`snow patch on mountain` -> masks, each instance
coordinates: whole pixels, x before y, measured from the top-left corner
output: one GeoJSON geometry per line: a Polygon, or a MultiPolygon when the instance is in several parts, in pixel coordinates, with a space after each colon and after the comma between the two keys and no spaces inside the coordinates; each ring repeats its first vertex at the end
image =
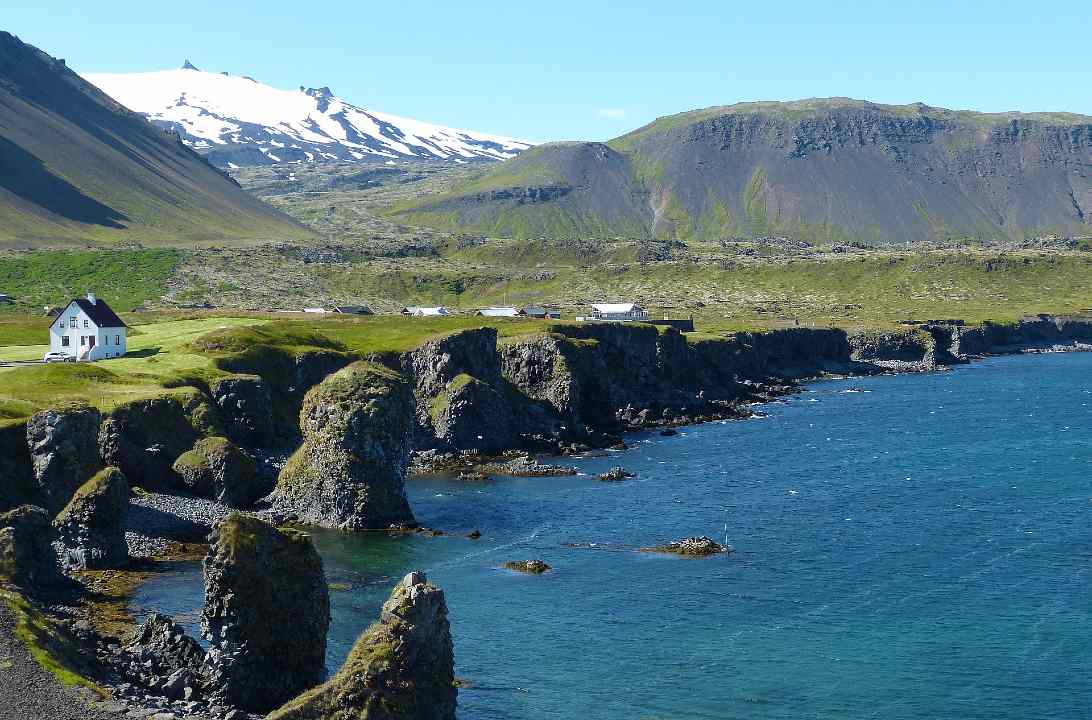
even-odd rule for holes
{"type": "Polygon", "coordinates": [[[458,162],[507,159],[530,147],[531,143],[494,135],[465,131],[364,109],[335,96],[328,87],[281,91],[246,77],[199,71],[188,60],[184,69],[130,74],[87,73],[84,78],[130,109],[145,115],[152,123],[176,131],[185,143],[208,156],[211,162],[223,167],[305,161],[416,158],[432,158],[458,162]]]}

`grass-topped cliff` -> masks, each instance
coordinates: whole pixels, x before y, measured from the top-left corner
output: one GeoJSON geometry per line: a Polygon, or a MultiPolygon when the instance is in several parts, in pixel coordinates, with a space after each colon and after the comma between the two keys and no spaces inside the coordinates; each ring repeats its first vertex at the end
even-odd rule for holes
{"type": "Polygon", "coordinates": [[[435,196],[410,199],[393,208],[392,216],[402,222],[505,237],[627,236],[687,240],[784,235],[815,242],[862,242],[880,244],[955,238],[1012,239],[1048,234],[1092,234],[1092,180],[1084,169],[1092,159],[1092,118],[1066,113],[986,114],[916,105],[894,106],[837,98],[784,103],[750,103],[693,111],[661,119],[607,143],[557,143],[540,146],[435,196]]]}

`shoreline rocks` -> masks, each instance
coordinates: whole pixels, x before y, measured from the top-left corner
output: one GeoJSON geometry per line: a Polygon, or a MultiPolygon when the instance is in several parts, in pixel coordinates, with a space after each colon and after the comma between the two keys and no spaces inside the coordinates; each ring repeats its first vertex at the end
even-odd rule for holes
{"type": "Polygon", "coordinates": [[[379,621],[370,626],[358,639],[341,669],[326,683],[301,695],[270,714],[267,720],[455,720],[457,689],[454,674],[454,653],[444,592],[429,583],[423,572],[411,572],[398,584],[382,608],[379,621]]]}
{"type": "Polygon", "coordinates": [[[516,477],[547,477],[574,476],[578,474],[576,467],[544,464],[529,457],[520,457],[504,462],[488,463],[478,467],[478,472],[487,475],[498,475],[516,477]]]}
{"type": "Polygon", "coordinates": [[[214,695],[229,704],[249,712],[262,713],[270,711],[305,690],[319,684],[323,678],[330,611],[328,588],[321,561],[308,535],[294,530],[276,528],[257,518],[234,513],[217,526],[210,537],[211,545],[204,562],[205,598],[201,621],[203,637],[211,643],[204,670],[214,695]]]}
{"type": "Polygon", "coordinates": [[[664,545],[640,548],[642,552],[669,554],[685,557],[705,557],[720,554],[732,553],[734,549],[729,546],[720,544],[705,536],[687,537],[664,545]]]}

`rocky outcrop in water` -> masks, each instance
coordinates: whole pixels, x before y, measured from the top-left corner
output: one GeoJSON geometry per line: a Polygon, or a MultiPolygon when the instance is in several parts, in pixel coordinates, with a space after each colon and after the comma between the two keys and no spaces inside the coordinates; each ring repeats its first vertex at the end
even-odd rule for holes
{"type": "Polygon", "coordinates": [[[597,479],[604,482],[620,482],[634,477],[634,474],[619,466],[616,466],[603,473],[598,475],[597,479]]]}
{"type": "Polygon", "coordinates": [[[78,489],[68,504],[57,516],[54,522],[61,551],[61,562],[69,570],[117,567],[129,558],[125,536],[124,523],[129,501],[129,484],[119,468],[108,467],[95,475],[78,489]]]}
{"type": "Polygon", "coordinates": [[[57,559],[52,546],[54,533],[49,514],[42,508],[25,505],[0,515],[0,584],[10,584],[25,588],[43,587],[54,583],[59,577],[57,559]]]}
{"type": "Polygon", "coordinates": [[[540,575],[552,569],[550,565],[541,560],[533,559],[534,560],[508,561],[503,564],[503,568],[525,574],[540,575]]]}
{"type": "Polygon", "coordinates": [[[257,518],[233,514],[215,528],[204,564],[205,596],[202,618],[202,634],[210,643],[205,670],[211,690],[227,703],[252,713],[265,713],[322,681],[330,613],[328,590],[321,560],[307,535],[291,529],[278,529],[257,518]]]}
{"type": "Polygon", "coordinates": [[[642,552],[650,552],[676,555],[686,557],[704,557],[717,554],[732,552],[732,548],[726,545],[722,545],[705,536],[686,538],[668,543],[664,545],[642,548],[642,552]]]}
{"type": "Polygon", "coordinates": [[[210,394],[223,422],[227,437],[234,442],[244,446],[266,447],[272,443],[274,434],[272,397],[268,386],[259,375],[233,375],[213,382],[210,386],[210,394]]]}
{"type": "Polygon", "coordinates": [[[171,468],[178,457],[191,448],[201,436],[222,434],[215,412],[204,396],[196,390],[178,389],[169,394],[154,398],[131,401],[114,408],[102,424],[99,436],[99,448],[104,462],[120,468],[132,484],[155,490],[168,490],[179,487],[178,479],[171,468]]]}
{"type": "Polygon", "coordinates": [[[191,450],[182,454],[174,463],[173,470],[181,479],[183,485],[191,492],[197,495],[210,498],[230,506],[240,508],[250,507],[269,490],[259,479],[255,462],[246,452],[227,439],[220,436],[200,439],[191,450]]]}
{"type": "Polygon", "coordinates": [[[85,405],[74,404],[35,413],[27,423],[26,440],[29,448],[40,501],[50,511],[55,513],[65,506],[78,488],[102,467],[97,442],[101,416],[98,410],[85,405]]]}
{"type": "Polygon", "coordinates": [[[380,619],[361,635],[340,671],[324,685],[304,694],[271,714],[268,720],[454,720],[457,696],[453,671],[453,647],[443,591],[429,583],[422,572],[408,574],[399,584],[381,610],[380,619]]]}
{"type": "Polygon", "coordinates": [[[393,525],[409,525],[415,522],[404,492],[405,471],[408,464],[414,417],[414,400],[409,387],[398,373],[377,365],[360,361],[335,373],[307,393],[299,416],[304,442],[288,461],[280,475],[271,500],[277,510],[306,524],[353,529],[384,528],[393,525]]]}

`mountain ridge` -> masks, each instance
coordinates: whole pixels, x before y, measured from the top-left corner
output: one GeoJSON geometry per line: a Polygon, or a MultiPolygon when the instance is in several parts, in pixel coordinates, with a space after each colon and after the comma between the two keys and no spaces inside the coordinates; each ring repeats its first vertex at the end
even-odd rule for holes
{"type": "Polygon", "coordinates": [[[182,140],[221,168],[299,162],[424,158],[457,162],[476,162],[508,159],[532,144],[498,135],[466,131],[366,109],[337,96],[327,87],[279,90],[246,76],[201,71],[188,60],[181,69],[128,74],[84,73],[84,77],[122,104],[144,115],[154,124],[178,133],[182,140]]]}
{"type": "Polygon", "coordinates": [[[102,243],[178,244],[310,239],[314,234],[285,215],[244,192],[236,182],[167,133],[157,129],[78,76],[64,62],[0,30],[0,245],[16,247],[102,243]]]}
{"type": "Polygon", "coordinates": [[[1016,238],[1031,234],[1092,233],[1092,118],[1070,113],[980,113],[936,108],[923,104],[891,106],[844,98],[826,98],[780,103],[748,103],[695,110],[662,118],[604,143],[574,142],[542,144],[444,195],[419,199],[393,209],[396,220],[446,229],[513,237],[633,236],[683,240],[786,235],[817,242],[865,242],[871,244],[957,238],[1016,238]]]}

